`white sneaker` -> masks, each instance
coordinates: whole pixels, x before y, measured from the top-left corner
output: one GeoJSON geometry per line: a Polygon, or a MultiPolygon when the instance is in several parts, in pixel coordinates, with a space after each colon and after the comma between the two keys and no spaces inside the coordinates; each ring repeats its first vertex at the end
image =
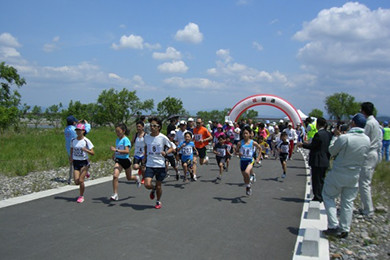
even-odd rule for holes
{"type": "Polygon", "coordinates": [[[118,194],[114,194],[109,198],[113,201],[118,201],[118,198],[119,200],[118,194]]]}
{"type": "Polygon", "coordinates": [[[195,181],[197,181],[197,176],[195,174],[193,177],[194,182],[195,181]]]}
{"type": "Polygon", "coordinates": [[[136,177],[137,179],[136,180],[137,188],[140,188],[142,186],[140,177],[139,176],[138,174],[136,177]]]}
{"type": "Polygon", "coordinates": [[[208,165],[209,163],[209,157],[207,155],[205,158],[205,164],[208,165]]]}

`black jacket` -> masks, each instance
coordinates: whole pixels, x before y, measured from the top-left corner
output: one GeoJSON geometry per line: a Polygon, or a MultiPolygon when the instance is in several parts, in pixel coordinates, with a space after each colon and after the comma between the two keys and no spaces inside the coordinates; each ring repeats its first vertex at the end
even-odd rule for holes
{"type": "Polygon", "coordinates": [[[330,156],[328,148],[329,148],[330,142],[332,138],[332,134],[326,130],[324,129],[320,129],[314,136],[311,143],[310,144],[304,143],[302,147],[310,150],[309,159],[309,165],[313,167],[329,167],[329,160],[330,156]]]}

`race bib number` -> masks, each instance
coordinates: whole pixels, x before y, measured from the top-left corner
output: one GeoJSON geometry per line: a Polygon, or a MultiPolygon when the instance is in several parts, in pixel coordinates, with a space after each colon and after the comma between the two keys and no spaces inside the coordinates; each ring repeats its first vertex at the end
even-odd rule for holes
{"type": "Polygon", "coordinates": [[[217,152],[219,157],[225,157],[226,155],[226,149],[218,148],[217,147],[217,152]]]}
{"type": "Polygon", "coordinates": [[[142,157],[144,154],[144,147],[138,147],[135,151],[135,155],[139,157],[142,157]]]}
{"type": "Polygon", "coordinates": [[[84,155],[82,149],[80,148],[75,147],[73,150],[73,153],[75,157],[83,157],[84,155]]]}
{"type": "Polygon", "coordinates": [[[148,151],[148,155],[154,155],[161,154],[162,150],[160,146],[158,145],[151,145],[147,147],[148,151]]]}
{"type": "Polygon", "coordinates": [[[202,139],[202,135],[200,134],[195,134],[194,139],[195,137],[195,141],[200,142],[202,139]]]}
{"type": "Polygon", "coordinates": [[[240,151],[242,155],[242,159],[243,158],[249,159],[253,157],[253,149],[248,147],[241,147],[240,151]]]}
{"type": "Polygon", "coordinates": [[[188,156],[192,154],[193,152],[193,151],[192,147],[188,146],[189,147],[184,147],[182,150],[182,154],[186,156],[188,156]]]}

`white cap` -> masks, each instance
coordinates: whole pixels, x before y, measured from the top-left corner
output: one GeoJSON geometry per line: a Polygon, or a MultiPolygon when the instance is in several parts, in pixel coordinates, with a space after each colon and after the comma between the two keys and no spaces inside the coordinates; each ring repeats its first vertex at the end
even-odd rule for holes
{"type": "Polygon", "coordinates": [[[189,122],[193,122],[194,120],[194,119],[190,117],[190,119],[189,117],[187,121],[189,122]]]}
{"type": "Polygon", "coordinates": [[[187,124],[185,120],[181,120],[180,123],[180,125],[186,125],[187,124]]]}
{"type": "Polygon", "coordinates": [[[175,129],[174,131],[173,129],[170,133],[170,135],[175,135],[176,133],[175,129]]]}
{"type": "Polygon", "coordinates": [[[278,122],[283,123],[284,122],[283,119],[279,119],[281,120],[278,122]]]}

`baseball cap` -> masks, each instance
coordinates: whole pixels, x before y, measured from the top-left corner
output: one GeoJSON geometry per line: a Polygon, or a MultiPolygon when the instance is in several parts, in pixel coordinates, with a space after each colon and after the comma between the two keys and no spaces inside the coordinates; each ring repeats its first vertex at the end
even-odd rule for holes
{"type": "Polygon", "coordinates": [[[73,123],[78,121],[72,114],[70,117],[69,115],[66,119],[68,125],[72,125],[73,123]]]}
{"type": "Polygon", "coordinates": [[[175,135],[176,133],[175,129],[174,131],[173,129],[170,133],[170,135],[175,135]]]}
{"type": "Polygon", "coordinates": [[[190,119],[189,117],[187,121],[189,122],[193,122],[194,120],[194,119],[190,117],[190,119]]]}
{"type": "Polygon", "coordinates": [[[180,125],[186,125],[187,124],[185,120],[181,120],[180,123],[180,125]]]}
{"type": "Polygon", "coordinates": [[[360,113],[358,113],[353,116],[352,120],[356,125],[357,126],[361,128],[364,128],[366,124],[366,119],[364,115],[360,113]]]}

